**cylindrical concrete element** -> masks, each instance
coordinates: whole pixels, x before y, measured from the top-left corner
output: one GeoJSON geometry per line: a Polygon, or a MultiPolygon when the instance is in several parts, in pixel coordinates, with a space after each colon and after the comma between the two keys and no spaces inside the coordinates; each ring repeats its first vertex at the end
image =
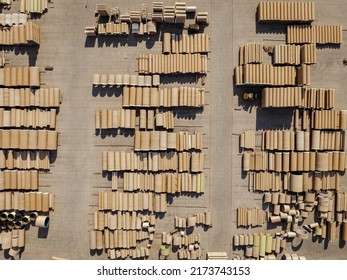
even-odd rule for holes
{"type": "Polygon", "coordinates": [[[36,218],[35,225],[36,226],[42,228],[48,228],[48,227],[50,223],[50,218],[47,216],[39,216],[36,218]]]}

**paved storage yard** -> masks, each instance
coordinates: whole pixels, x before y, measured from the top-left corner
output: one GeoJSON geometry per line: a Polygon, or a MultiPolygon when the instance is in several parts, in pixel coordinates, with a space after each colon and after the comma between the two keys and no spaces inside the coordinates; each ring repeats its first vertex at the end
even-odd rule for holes
{"type": "MultiPolygon", "coordinates": [[[[95,135],[95,111],[104,108],[121,108],[121,96],[113,90],[92,88],[93,73],[133,74],[137,69],[137,55],[147,53],[162,53],[162,43],[154,38],[142,39],[131,37],[86,38],[84,28],[95,24],[94,10],[97,3],[116,5],[114,1],[79,0],[75,1],[57,0],[49,4],[48,12],[37,19],[41,29],[41,42],[39,47],[5,48],[11,66],[22,65],[39,66],[42,70],[47,65],[53,66],[55,70],[42,73],[41,80],[48,85],[60,88],[63,99],[57,119],[57,130],[59,134],[59,145],[56,157],[49,173],[40,177],[40,190],[54,192],[56,196],[55,210],[50,214],[51,224],[48,230],[39,230],[33,226],[27,233],[26,245],[21,259],[50,259],[55,256],[72,259],[107,259],[105,253],[90,255],[88,231],[93,228],[93,213],[97,211],[98,191],[110,188],[112,183],[103,176],[101,168],[102,152],[119,147],[130,150],[134,140],[132,135],[95,135]]],[[[205,32],[210,35],[211,52],[208,56],[208,70],[205,87],[206,91],[206,104],[203,111],[178,111],[175,126],[182,130],[203,132],[203,150],[205,157],[206,190],[202,196],[176,196],[169,202],[167,213],[156,219],[154,242],[150,251],[150,259],[157,259],[161,242],[161,233],[174,230],[174,216],[182,217],[199,212],[211,211],[213,228],[206,230],[199,226],[193,231],[201,234],[201,246],[204,260],[207,251],[223,251],[228,253],[228,257],[244,254],[243,250],[233,250],[232,239],[234,234],[242,233],[265,232],[266,226],[248,229],[236,228],[236,207],[262,207],[262,194],[248,192],[248,178],[242,173],[241,154],[239,147],[239,136],[246,129],[290,128],[292,120],[287,117],[290,110],[258,110],[254,103],[243,101],[241,97],[242,93],[253,88],[235,87],[233,81],[234,68],[238,63],[239,46],[250,42],[262,42],[267,45],[285,43],[284,25],[268,24],[258,24],[256,20],[256,9],[259,1],[251,0],[228,1],[216,0],[189,0],[186,5],[196,5],[199,11],[208,11],[210,23],[205,32]]],[[[312,66],[311,87],[335,88],[337,109],[347,109],[345,94],[347,69],[342,62],[347,55],[346,34],[343,30],[343,44],[338,47],[322,47],[317,50],[317,64],[312,66]]],[[[314,239],[310,237],[301,244],[295,240],[287,245],[284,253],[295,253],[310,259],[347,259],[347,247],[337,239],[331,243],[314,239]]],[[[347,25],[347,5],[344,0],[320,1],[316,2],[316,24],[341,24],[344,31],[347,25]]],[[[143,3],[147,4],[148,10],[152,9],[152,1],[129,1],[119,0],[116,4],[121,11],[140,10],[143,3]]],[[[168,83],[195,83],[194,77],[181,75],[163,80],[168,83]]],[[[347,192],[347,177],[341,177],[341,190],[347,192]]],[[[15,1],[10,12],[17,11],[19,3],[15,1]]],[[[279,227],[268,229],[272,232],[281,231],[279,227]]],[[[163,4],[175,4],[172,0],[163,4]]],[[[177,258],[177,254],[172,254],[171,258],[177,258]]],[[[199,79],[197,86],[202,87],[199,79]]],[[[0,260],[4,257],[0,252],[0,260]]]]}

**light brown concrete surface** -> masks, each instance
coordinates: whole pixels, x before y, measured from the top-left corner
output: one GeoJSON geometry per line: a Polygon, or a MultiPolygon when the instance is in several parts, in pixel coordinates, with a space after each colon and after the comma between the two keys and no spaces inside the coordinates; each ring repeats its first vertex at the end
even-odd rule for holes
{"type": "MultiPolygon", "coordinates": [[[[60,0],[49,5],[48,13],[37,19],[42,31],[40,49],[20,48],[20,52],[9,49],[8,57],[11,65],[39,65],[42,69],[46,65],[53,65],[54,71],[41,74],[43,82],[61,89],[63,96],[63,102],[58,116],[59,148],[50,172],[41,176],[41,189],[56,193],[56,206],[48,232],[39,232],[36,227],[29,230],[27,236],[27,244],[21,259],[50,259],[52,255],[74,259],[107,259],[106,254],[90,256],[87,231],[92,227],[92,213],[97,209],[97,190],[110,188],[110,182],[101,175],[101,152],[107,149],[125,148],[130,150],[133,143],[133,137],[121,135],[95,136],[94,123],[95,109],[121,107],[121,97],[116,97],[113,90],[98,92],[92,89],[92,73],[135,73],[137,66],[136,55],[149,52],[156,53],[161,52],[161,43],[153,40],[119,39],[112,37],[106,40],[85,40],[84,27],[95,23],[93,15],[96,3],[106,3],[114,5],[113,1],[80,0],[76,1],[60,0]]],[[[209,56],[209,71],[206,84],[207,94],[207,105],[202,113],[197,114],[194,121],[187,120],[195,114],[188,112],[175,121],[179,129],[200,130],[204,132],[205,172],[207,178],[206,193],[198,198],[185,196],[174,197],[163,219],[157,219],[155,240],[151,254],[152,259],[157,258],[161,232],[173,230],[173,218],[210,209],[213,220],[213,228],[205,232],[200,227],[195,230],[202,235],[202,251],[226,251],[230,257],[232,253],[231,244],[232,234],[246,232],[235,227],[236,210],[238,206],[261,207],[261,195],[247,192],[247,180],[241,172],[241,155],[239,151],[239,134],[246,129],[290,126],[291,119],[287,117],[288,111],[281,113],[277,111],[260,111],[243,103],[237,96],[248,88],[233,88],[233,68],[238,64],[238,48],[241,44],[257,41],[274,44],[285,43],[285,34],[275,34],[285,28],[270,24],[258,26],[254,17],[258,1],[252,0],[227,1],[217,0],[190,0],[187,4],[197,6],[199,11],[209,11],[210,23],[206,31],[211,37],[212,52],[209,56]]],[[[343,57],[347,57],[346,45],[338,49],[322,49],[318,51],[318,63],[312,69],[312,86],[331,87],[337,89],[337,103],[340,109],[347,107],[344,96],[346,68],[342,64],[343,57]]],[[[326,245],[322,243],[306,240],[297,253],[311,259],[347,259],[346,247],[340,249],[338,242],[326,245]]],[[[316,1],[317,23],[338,23],[347,26],[346,18],[347,6],[343,0],[323,1],[316,1]]],[[[121,0],[116,3],[122,11],[138,10],[146,2],[150,10],[153,1],[121,0]]],[[[266,228],[255,228],[248,232],[262,232],[266,228]]],[[[189,77],[182,80],[193,83],[193,79],[189,77]]],[[[286,253],[297,249],[288,247],[286,253]]],[[[174,4],[174,1],[164,1],[165,4],[174,4]]],[[[11,11],[18,9],[16,2],[11,11]]],[[[341,181],[345,187],[346,178],[341,181]]],[[[167,82],[178,81],[170,78],[167,82]]],[[[347,38],[344,30],[344,43],[347,38]]],[[[242,254],[242,250],[233,253],[242,254]]]]}

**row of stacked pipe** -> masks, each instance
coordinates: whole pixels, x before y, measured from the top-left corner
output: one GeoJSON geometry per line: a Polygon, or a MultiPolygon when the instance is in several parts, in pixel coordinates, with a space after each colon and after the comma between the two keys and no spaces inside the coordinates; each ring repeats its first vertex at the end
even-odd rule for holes
{"type": "MultiPolygon", "coordinates": [[[[112,182],[111,188],[98,192],[99,199],[98,210],[95,215],[94,229],[90,231],[90,250],[100,250],[104,249],[110,259],[118,259],[137,258],[144,259],[149,257],[149,252],[155,237],[155,220],[159,213],[165,214],[169,207],[168,202],[172,197],[187,193],[201,196],[205,191],[204,159],[203,133],[192,129],[178,130],[176,124],[176,108],[188,111],[195,107],[200,110],[205,106],[205,89],[194,86],[184,86],[161,87],[161,71],[144,73],[140,70],[139,75],[127,74],[93,74],[93,88],[104,88],[121,90],[122,108],[103,109],[97,110],[95,116],[95,128],[98,132],[102,130],[130,131],[133,136],[132,148],[107,150],[102,153],[102,170],[112,182]],[[120,228],[120,224],[113,223],[114,226],[110,227],[110,219],[114,216],[122,216],[126,216],[125,223],[129,219],[138,226],[130,228],[136,232],[129,233],[129,228],[120,228]],[[124,244],[124,239],[128,234],[133,234],[133,242],[124,244]],[[101,225],[96,227],[101,218],[101,225]],[[150,217],[144,220],[140,221],[144,217],[150,217]]],[[[175,237],[164,234],[165,242],[164,255],[170,254],[172,247],[181,244],[182,249],[177,257],[196,259],[202,257],[199,248],[200,237],[195,234],[191,235],[185,234],[175,237]]],[[[211,225],[211,213],[188,216],[189,227],[202,224],[211,225]]],[[[196,34],[192,39],[193,49],[206,52],[206,47],[200,50],[202,41],[206,43],[210,38],[203,34],[196,34]]],[[[168,37],[171,47],[171,38],[175,39],[175,34],[165,33],[165,44],[168,37]]],[[[169,53],[164,46],[163,53],[157,56],[169,57],[169,53]]],[[[200,53],[188,53],[187,57],[196,56],[200,58],[200,53]]],[[[190,64],[180,57],[182,65],[190,64]]],[[[184,37],[185,47],[188,35],[178,35],[184,37]]],[[[130,17],[135,17],[135,13],[130,12],[130,17]]],[[[195,68],[199,65],[191,60],[195,68]]],[[[179,223],[183,228],[183,220],[179,223]]]]}
{"type": "MultiPolygon", "coordinates": [[[[307,240],[310,234],[333,242],[337,239],[347,240],[347,207],[346,194],[340,184],[340,178],[346,170],[346,146],[347,112],[335,109],[335,90],[331,89],[302,87],[310,85],[310,65],[317,63],[316,44],[342,44],[341,26],[319,26],[309,25],[297,26],[287,25],[287,45],[265,46],[261,43],[248,44],[240,47],[240,64],[235,71],[235,85],[248,85],[263,86],[261,93],[261,109],[291,107],[295,108],[293,115],[293,128],[289,130],[248,130],[241,134],[240,147],[243,151],[242,160],[242,170],[248,174],[248,191],[264,193],[262,213],[265,217],[266,224],[282,226],[282,231],[274,233],[267,232],[251,234],[238,234],[234,236],[234,250],[243,249],[245,254],[237,258],[275,259],[283,253],[283,259],[304,259],[300,257],[285,254],[286,243],[298,239],[307,240]],[[264,51],[272,56],[272,65],[264,65],[264,51]],[[282,68],[289,72],[277,74],[282,68]],[[305,68],[307,72],[300,71],[305,68]]],[[[261,2],[258,8],[258,22],[312,22],[315,18],[314,3],[274,2],[261,2]]],[[[247,222],[252,216],[247,207],[240,207],[237,213],[238,226],[247,227],[260,225],[247,222]]]]}
{"type": "Polygon", "coordinates": [[[187,14],[194,15],[195,22],[198,24],[204,25],[208,24],[208,12],[197,12],[196,6],[187,6],[185,2],[175,2],[175,6],[164,6],[164,2],[153,2],[153,10],[149,11],[146,4],[142,4],[141,10],[132,10],[126,13],[121,13],[119,7],[110,7],[106,4],[96,4],[96,11],[99,17],[96,26],[88,26],[84,29],[87,36],[107,35],[127,35],[131,34],[138,35],[155,35],[157,32],[157,24],[163,23],[167,23],[180,25],[184,25],[187,18],[187,14]]]}
{"type": "MultiPolygon", "coordinates": [[[[56,121],[61,101],[60,90],[56,88],[42,87],[40,67],[34,66],[12,66],[4,65],[0,70],[0,189],[0,249],[12,258],[20,258],[24,250],[26,239],[26,231],[32,227],[47,228],[50,223],[50,212],[54,210],[55,204],[55,194],[40,188],[40,175],[50,170],[50,155],[57,152],[58,144],[58,133],[56,129],[56,121]]],[[[0,14],[0,25],[2,25],[0,37],[0,45],[39,44],[40,36],[39,26],[28,19],[27,13],[41,13],[47,9],[48,0],[21,0],[19,14],[0,14]]],[[[4,64],[8,63],[6,59],[4,64]]]]}

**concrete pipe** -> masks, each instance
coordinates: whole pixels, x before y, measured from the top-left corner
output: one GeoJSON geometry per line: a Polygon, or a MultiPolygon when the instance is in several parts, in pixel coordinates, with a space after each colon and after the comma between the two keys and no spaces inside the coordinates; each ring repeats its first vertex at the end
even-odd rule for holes
{"type": "Polygon", "coordinates": [[[35,226],[42,228],[48,228],[50,223],[50,218],[47,216],[37,216],[35,223],[35,226]]]}

